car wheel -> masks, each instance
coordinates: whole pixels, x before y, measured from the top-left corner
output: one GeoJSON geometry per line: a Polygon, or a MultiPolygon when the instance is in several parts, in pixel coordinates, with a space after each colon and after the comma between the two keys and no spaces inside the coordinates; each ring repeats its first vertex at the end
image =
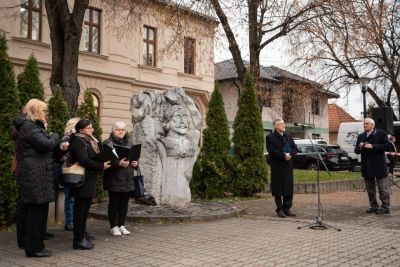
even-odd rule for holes
{"type": "Polygon", "coordinates": [[[318,168],[318,163],[316,162],[312,162],[308,163],[307,169],[312,170],[317,170],[318,168]]]}

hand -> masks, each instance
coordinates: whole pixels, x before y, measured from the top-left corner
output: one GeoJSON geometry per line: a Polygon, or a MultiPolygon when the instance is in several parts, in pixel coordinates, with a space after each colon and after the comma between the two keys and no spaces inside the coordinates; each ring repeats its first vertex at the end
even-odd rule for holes
{"type": "Polygon", "coordinates": [[[136,161],[132,161],[131,164],[132,167],[136,168],[138,166],[138,162],[136,161]]]}
{"type": "Polygon", "coordinates": [[[359,147],[361,149],[364,147],[365,143],[364,142],[360,142],[359,147]]]}
{"type": "Polygon", "coordinates": [[[366,144],[365,143],[364,148],[372,149],[373,147],[373,145],[371,144],[366,144]]]}
{"type": "Polygon", "coordinates": [[[64,142],[60,144],[60,149],[63,151],[67,151],[69,146],[69,142],[64,142]]]}
{"type": "Polygon", "coordinates": [[[109,161],[105,162],[104,163],[103,170],[108,170],[106,169],[110,168],[111,164],[111,162],[109,161]]]}
{"type": "Polygon", "coordinates": [[[285,159],[286,161],[290,161],[292,157],[291,156],[289,153],[285,153],[285,159]]]}
{"type": "Polygon", "coordinates": [[[119,161],[119,166],[125,168],[129,165],[129,161],[127,160],[125,159],[127,158],[123,158],[123,159],[119,161]]]}

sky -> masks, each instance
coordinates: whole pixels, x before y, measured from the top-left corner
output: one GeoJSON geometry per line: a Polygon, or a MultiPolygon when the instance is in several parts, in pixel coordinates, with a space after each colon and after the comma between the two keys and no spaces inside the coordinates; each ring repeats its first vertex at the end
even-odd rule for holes
{"type": "MultiPolygon", "coordinates": [[[[269,46],[264,49],[260,57],[260,61],[262,65],[268,66],[273,65],[287,70],[302,76],[304,76],[300,73],[296,73],[296,70],[290,66],[290,56],[287,50],[287,46],[284,39],[278,39],[269,46]]],[[[346,97],[347,92],[340,93],[341,97],[338,99],[333,99],[328,102],[330,103],[334,103],[341,107],[352,116],[356,119],[362,119],[362,115],[361,113],[363,108],[362,103],[362,96],[361,89],[359,85],[355,84],[351,89],[346,97]]],[[[218,43],[215,47],[215,62],[219,62],[228,59],[232,58],[231,54],[227,46],[222,37],[216,41],[218,43]]],[[[248,59],[249,57],[246,47],[243,44],[241,48],[244,59],[248,59]]],[[[248,40],[242,40],[242,44],[243,43],[248,40]]],[[[367,96],[367,105],[369,100],[367,96]]],[[[308,78],[312,79],[313,78],[307,77],[308,78]]]]}

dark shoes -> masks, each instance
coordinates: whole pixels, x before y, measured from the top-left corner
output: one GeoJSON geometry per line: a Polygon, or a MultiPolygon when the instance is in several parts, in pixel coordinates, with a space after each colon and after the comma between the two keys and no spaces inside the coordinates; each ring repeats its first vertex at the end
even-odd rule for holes
{"type": "Polygon", "coordinates": [[[85,232],[84,237],[86,239],[90,242],[94,240],[95,240],[95,236],[89,233],[90,232],[85,232]]]}
{"type": "Polygon", "coordinates": [[[390,214],[390,210],[388,209],[382,209],[382,208],[378,210],[374,213],[381,215],[379,214],[390,214]]]}
{"type": "Polygon", "coordinates": [[[369,209],[365,212],[370,213],[375,213],[379,210],[378,209],[372,208],[369,209]]]}
{"type": "Polygon", "coordinates": [[[291,217],[296,217],[296,214],[292,213],[289,209],[289,211],[284,212],[286,216],[291,217]]]}
{"type": "Polygon", "coordinates": [[[285,218],[283,217],[287,217],[286,216],[283,210],[277,210],[277,213],[278,217],[285,218]]]}
{"type": "Polygon", "coordinates": [[[284,218],[285,217],[296,217],[296,214],[292,213],[290,210],[286,211],[280,210],[275,211],[277,212],[278,217],[284,218]]]}
{"type": "Polygon", "coordinates": [[[374,213],[379,215],[384,214],[390,214],[390,210],[389,209],[385,209],[381,208],[379,209],[371,208],[369,209],[365,212],[370,213],[374,213]]]}
{"type": "Polygon", "coordinates": [[[73,249],[88,250],[90,250],[94,248],[94,244],[84,238],[83,239],[80,243],[73,243],[73,249]]]}
{"type": "Polygon", "coordinates": [[[50,250],[46,249],[42,249],[40,252],[34,253],[27,253],[26,256],[29,257],[49,257],[53,254],[52,253],[50,250]]]}
{"type": "Polygon", "coordinates": [[[73,231],[73,225],[66,225],[68,224],[64,225],[64,230],[67,231],[73,231]]]}

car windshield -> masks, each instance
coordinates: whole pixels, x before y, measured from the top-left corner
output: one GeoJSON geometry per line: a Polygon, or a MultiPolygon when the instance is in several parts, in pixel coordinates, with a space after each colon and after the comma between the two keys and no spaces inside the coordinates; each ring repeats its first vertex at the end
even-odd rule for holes
{"type": "Polygon", "coordinates": [[[327,152],[336,153],[343,153],[343,150],[339,147],[341,146],[325,146],[327,147],[323,147],[325,148],[327,152]]]}
{"type": "MultiPolygon", "coordinates": [[[[314,153],[315,151],[313,146],[311,145],[297,145],[298,151],[301,153],[314,153]]],[[[320,146],[316,146],[318,152],[325,152],[325,150],[321,147],[320,146]]]]}

